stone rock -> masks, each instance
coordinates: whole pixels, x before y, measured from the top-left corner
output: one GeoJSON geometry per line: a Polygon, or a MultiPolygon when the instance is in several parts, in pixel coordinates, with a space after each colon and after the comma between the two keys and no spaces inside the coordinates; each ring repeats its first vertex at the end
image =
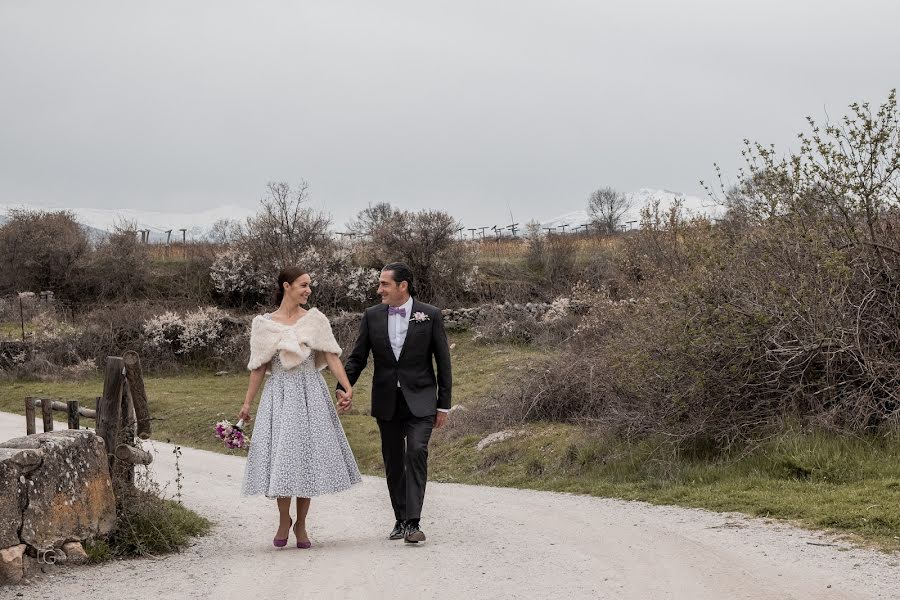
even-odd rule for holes
{"type": "Polygon", "coordinates": [[[4,493],[0,497],[0,549],[16,545],[20,542],[18,532],[22,522],[22,512],[27,502],[25,475],[32,472],[40,466],[43,456],[41,452],[36,450],[23,449],[0,448],[0,489],[4,493]]]}
{"type": "Polygon", "coordinates": [[[21,583],[24,577],[24,553],[26,549],[26,544],[19,544],[8,548],[0,549],[0,585],[6,584],[12,585],[21,583]]]}
{"type": "Polygon", "coordinates": [[[66,541],[86,539],[110,532],[115,524],[115,500],[110,479],[105,446],[102,440],[89,430],[64,430],[16,438],[0,444],[0,448],[39,451],[41,460],[39,467],[29,473],[22,473],[19,478],[20,493],[26,496],[27,502],[20,516],[21,530],[17,540],[36,548],[57,547],[66,541]]]}
{"type": "Polygon", "coordinates": [[[477,450],[481,451],[493,444],[504,441],[523,434],[524,432],[520,430],[504,430],[490,434],[478,442],[477,446],[477,450]]]}
{"type": "Polygon", "coordinates": [[[44,566],[38,559],[30,555],[26,552],[23,557],[23,571],[25,579],[33,579],[40,574],[45,571],[44,566]]]}
{"type": "Polygon", "coordinates": [[[88,560],[88,556],[80,542],[69,542],[63,545],[62,550],[65,556],[65,561],[69,564],[85,564],[88,560]]]}
{"type": "Polygon", "coordinates": [[[463,405],[454,405],[450,408],[449,413],[459,412],[463,412],[467,410],[465,406],[463,405]]]}

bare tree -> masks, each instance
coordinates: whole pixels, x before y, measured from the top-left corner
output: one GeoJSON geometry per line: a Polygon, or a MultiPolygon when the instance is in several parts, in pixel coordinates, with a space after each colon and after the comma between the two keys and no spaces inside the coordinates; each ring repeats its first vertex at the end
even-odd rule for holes
{"type": "Polygon", "coordinates": [[[380,202],[369,206],[358,213],[352,220],[347,223],[347,230],[363,236],[372,236],[373,232],[385,224],[396,218],[400,211],[396,209],[386,202],[380,202]]]}
{"type": "Polygon", "coordinates": [[[293,263],[309,248],[328,244],[330,240],[328,233],[329,217],[312,209],[307,205],[309,198],[307,181],[301,181],[295,190],[287,182],[270,182],[267,186],[267,194],[260,202],[261,207],[257,214],[247,218],[242,238],[242,245],[257,259],[273,262],[277,267],[293,263]]]}
{"type": "Polygon", "coordinates": [[[604,187],[593,192],[590,196],[588,210],[593,226],[607,233],[612,233],[620,229],[624,216],[631,207],[631,201],[627,196],[610,187],[604,187]]]}
{"type": "Polygon", "coordinates": [[[241,222],[231,219],[219,219],[213,223],[212,227],[207,235],[207,239],[215,244],[224,245],[228,244],[240,239],[241,233],[241,222]]]}

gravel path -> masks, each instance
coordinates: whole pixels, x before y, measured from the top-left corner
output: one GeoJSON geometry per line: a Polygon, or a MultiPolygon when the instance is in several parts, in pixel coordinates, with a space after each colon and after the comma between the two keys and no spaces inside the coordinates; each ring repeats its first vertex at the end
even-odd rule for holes
{"type": "MultiPolygon", "coordinates": [[[[856,549],[821,534],[744,516],[556,493],[436,483],[429,484],[422,526],[430,541],[417,547],[385,539],[393,520],[384,479],[369,477],[348,492],[312,500],[309,531],[315,547],[309,550],[285,549],[272,548],[276,511],[273,501],[238,497],[244,458],[182,448],[184,504],[216,521],[214,531],[180,554],[154,559],[121,561],[93,567],[60,567],[28,588],[0,588],[0,598],[80,598],[120,600],[154,598],[207,598],[230,599],[294,597],[337,598],[445,598],[754,599],[900,598],[900,557],[856,549]]],[[[157,455],[153,467],[158,480],[174,493],[174,456],[170,444],[147,442],[157,455]]],[[[0,412],[0,440],[22,435],[24,417],[0,412]]]]}

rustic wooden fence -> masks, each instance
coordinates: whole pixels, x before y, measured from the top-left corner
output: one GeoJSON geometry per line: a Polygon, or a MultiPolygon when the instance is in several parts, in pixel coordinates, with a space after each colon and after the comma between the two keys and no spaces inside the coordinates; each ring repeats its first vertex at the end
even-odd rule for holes
{"type": "Polygon", "coordinates": [[[131,350],[120,357],[107,357],[103,393],[96,401],[95,410],[81,407],[78,400],[58,401],[45,398],[26,397],[25,401],[26,431],[28,435],[36,433],[36,409],[41,408],[44,432],[53,431],[53,411],[68,413],[68,429],[81,429],[81,418],[94,419],[96,434],[103,439],[106,445],[110,471],[114,483],[125,482],[133,484],[135,464],[147,465],[152,462],[152,455],[137,445],[136,438],[147,439],[151,436],[151,421],[139,355],[131,350]]]}

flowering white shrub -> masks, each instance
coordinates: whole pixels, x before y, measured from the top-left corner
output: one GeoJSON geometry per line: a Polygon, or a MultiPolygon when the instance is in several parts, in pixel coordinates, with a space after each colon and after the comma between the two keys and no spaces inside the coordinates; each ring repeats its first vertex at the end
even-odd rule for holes
{"type": "Polygon", "coordinates": [[[32,320],[32,325],[34,332],[34,341],[57,343],[69,339],[77,333],[77,329],[62,321],[57,320],[51,313],[46,312],[37,315],[32,320]]]}
{"type": "Polygon", "coordinates": [[[380,272],[375,269],[367,269],[362,267],[358,267],[350,272],[346,278],[344,287],[346,297],[355,302],[363,303],[373,298],[378,287],[380,272]]]}
{"type": "Polygon", "coordinates": [[[180,352],[185,353],[195,349],[205,349],[210,347],[219,340],[223,328],[222,319],[228,315],[218,307],[201,307],[196,311],[187,313],[182,320],[183,328],[180,338],[180,352]]]}
{"type": "MultiPolygon", "coordinates": [[[[375,298],[378,284],[379,271],[358,266],[353,254],[353,247],[346,243],[326,246],[308,246],[296,255],[292,262],[306,270],[310,277],[314,293],[310,303],[316,305],[348,309],[355,309],[375,298]]],[[[250,306],[255,302],[268,300],[276,289],[275,280],[279,266],[262,261],[266,264],[256,264],[251,254],[236,247],[217,254],[215,261],[210,269],[210,276],[216,291],[234,305],[250,306]]]]}
{"type": "Polygon", "coordinates": [[[571,304],[571,299],[564,297],[559,297],[552,302],[547,310],[542,316],[541,321],[545,323],[554,323],[563,319],[569,315],[571,304]]]}
{"type": "Polygon", "coordinates": [[[61,371],[64,378],[67,379],[85,379],[98,371],[96,363],[93,359],[86,359],[65,367],[61,371]]]}
{"type": "Polygon", "coordinates": [[[474,265],[471,269],[463,274],[462,279],[462,287],[465,292],[470,292],[475,291],[480,280],[480,271],[478,265],[474,265]]]}
{"type": "Polygon", "coordinates": [[[312,286],[317,289],[311,302],[346,306],[350,304],[363,304],[375,297],[380,273],[378,270],[355,266],[350,246],[336,245],[332,253],[325,253],[314,247],[307,248],[300,257],[300,265],[307,270],[312,280],[312,286]]]}
{"type": "Polygon", "coordinates": [[[177,344],[183,329],[183,325],[178,314],[170,311],[168,311],[146,321],[143,326],[144,332],[150,345],[158,347],[169,344],[173,346],[177,344]]]}
{"type": "Polygon", "coordinates": [[[311,279],[311,286],[316,287],[320,285],[323,280],[330,280],[331,274],[328,264],[319,251],[310,245],[300,256],[299,261],[299,265],[306,269],[311,279]]]}
{"type": "Polygon", "coordinates": [[[18,352],[13,353],[10,355],[10,359],[13,365],[21,365],[25,363],[28,357],[26,350],[23,349],[18,352]]]}
{"type": "Polygon", "coordinates": [[[210,276],[217,293],[227,296],[264,295],[271,293],[274,283],[274,275],[271,268],[255,264],[249,253],[236,249],[229,249],[218,254],[210,269],[210,276]]]}
{"type": "Polygon", "coordinates": [[[166,312],[146,321],[144,325],[144,332],[150,345],[157,347],[167,345],[171,347],[176,354],[183,354],[196,350],[210,349],[219,340],[223,329],[222,320],[228,314],[216,307],[202,307],[195,311],[186,313],[183,317],[173,312],[166,312]]]}

